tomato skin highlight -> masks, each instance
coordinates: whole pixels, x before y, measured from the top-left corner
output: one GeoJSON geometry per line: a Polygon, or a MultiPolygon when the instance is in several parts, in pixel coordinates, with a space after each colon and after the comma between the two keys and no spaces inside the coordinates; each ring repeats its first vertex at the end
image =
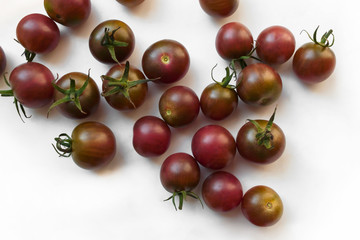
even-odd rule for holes
{"type": "Polygon", "coordinates": [[[45,66],[39,63],[33,62],[28,62],[18,66],[14,68],[9,77],[9,82],[15,98],[24,106],[30,108],[39,108],[43,107],[47,105],[53,100],[54,90],[52,85],[52,81],[54,81],[54,77],[51,71],[45,66]]]}
{"type": "Polygon", "coordinates": [[[242,186],[240,182],[233,174],[223,171],[217,171],[208,176],[203,183],[202,188],[202,196],[205,202],[208,207],[215,211],[222,212],[227,212],[234,209],[240,205],[243,195],[243,191],[242,186]]]}
{"type": "Polygon", "coordinates": [[[249,54],[253,48],[253,37],[250,31],[246,26],[239,22],[231,22],[223,25],[219,30],[216,36],[215,42],[215,46],[218,53],[223,59],[227,60],[231,60],[236,59],[249,54]]]}
{"type": "Polygon", "coordinates": [[[229,16],[233,14],[237,9],[239,4],[239,0],[200,0],[199,2],[202,9],[209,15],[213,17],[222,18],[228,17],[229,16]]]}
{"type": "Polygon", "coordinates": [[[272,26],[263,30],[259,35],[256,41],[256,52],[259,58],[264,62],[268,64],[275,65],[283,64],[290,59],[293,54],[295,50],[295,38],[293,34],[286,28],[282,26],[272,26]]]}
{"type": "Polygon", "coordinates": [[[154,157],[159,156],[166,152],[170,144],[171,137],[171,133],[170,129],[166,123],[161,119],[157,117],[153,116],[144,116],[136,121],[133,127],[133,139],[132,143],[135,150],[138,154],[144,157],[154,157]]]}
{"type": "Polygon", "coordinates": [[[75,163],[80,167],[86,169],[94,169],[102,167],[108,164],[114,157],[116,153],[116,140],[114,135],[110,128],[101,123],[92,121],[82,123],[75,127],[72,133],[72,157],[75,163]]]}
{"type": "Polygon", "coordinates": [[[199,129],[193,136],[191,146],[193,155],[196,160],[203,166],[210,169],[216,170],[221,169],[225,167],[234,159],[236,152],[236,145],[235,141],[233,137],[229,131],[223,127],[218,125],[208,125],[199,129]]]}
{"type": "Polygon", "coordinates": [[[258,185],[250,189],[244,194],[241,205],[241,209],[245,217],[252,223],[257,226],[264,227],[272,226],[279,221],[283,213],[283,205],[282,201],[280,197],[272,188],[262,185],[258,185]]]}
{"type": "MultiPolygon", "coordinates": [[[[269,164],[279,159],[282,155],[285,149],[286,145],[285,135],[281,128],[276,124],[272,122],[271,133],[273,137],[272,144],[272,148],[268,149],[264,145],[259,145],[256,138],[257,130],[253,123],[248,122],[242,126],[238,132],[236,139],[236,143],[239,154],[245,159],[249,161],[261,164],[269,164]]],[[[265,128],[268,122],[267,120],[254,120],[259,124],[261,128],[265,128]]]]}
{"type": "Polygon", "coordinates": [[[91,4],[90,0],[69,0],[65,1],[61,0],[44,0],[44,7],[46,11],[50,18],[59,23],[65,26],[70,27],[75,27],[80,25],[84,23],[88,18],[90,14],[91,10],[91,4]]]}
{"type": "Polygon", "coordinates": [[[328,47],[324,47],[320,45],[311,42],[303,45],[296,51],[293,60],[293,69],[297,77],[305,83],[313,84],[321,82],[325,80],[330,77],[333,72],[335,68],[336,62],[336,58],[334,52],[328,47]]]}
{"type": "Polygon", "coordinates": [[[142,59],[142,68],[146,76],[150,79],[157,79],[154,83],[159,83],[168,84],[176,82],[180,80],[185,76],[189,69],[190,65],[190,57],[188,52],[184,45],[174,40],[168,39],[164,39],[154,43],[147,48],[144,53],[142,59]]]}
{"type": "Polygon", "coordinates": [[[38,53],[48,53],[55,49],[59,43],[60,37],[60,31],[58,27],[54,21],[48,17],[44,15],[35,13],[36,14],[30,14],[22,18],[18,24],[16,29],[16,33],[17,39],[22,45],[25,48],[31,52],[38,53]]]}

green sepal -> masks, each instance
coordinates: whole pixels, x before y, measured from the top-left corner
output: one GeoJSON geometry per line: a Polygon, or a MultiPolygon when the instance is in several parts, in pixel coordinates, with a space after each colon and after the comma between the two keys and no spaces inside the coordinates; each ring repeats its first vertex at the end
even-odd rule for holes
{"type": "Polygon", "coordinates": [[[52,145],[54,149],[59,155],[61,157],[70,157],[72,153],[72,140],[70,136],[65,133],[63,133],[58,136],[59,137],[54,138],[56,142],[56,145],[52,144],[52,145]]]}
{"type": "Polygon", "coordinates": [[[120,29],[120,27],[117,28],[110,32],[110,30],[109,28],[105,28],[105,33],[103,38],[101,42],[101,45],[107,48],[110,54],[112,59],[117,63],[119,64],[119,62],[116,57],[115,48],[116,47],[124,47],[128,46],[128,43],[115,40],[114,34],[115,34],[118,29],[120,29]]]}
{"type": "Polygon", "coordinates": [[[168,198],[163,201],[167,201],[171,199],[175,209],[177,212],[177,209],[182,210],[183,206],[183,203],[187,196],[189,196],[195,199],[199,200],[202,206],[203,209],[204,207],[204,206],[199,196],[193,192],[189,191],[184,191],[185,190],[181,191],[176,191],[168,198]],[[177,197],[179,198],[179,202],[178,207],[176,205],[175,198],[177,197]]]}
{"type": "Polygon", "coordinates": [[[333,46],[335,39],[335,37],[333,33],[333,30],[331,29],[323,34],[321,38],[320,43],[317,39],[317,34],[319,27],[318,25],[314,32],[312,36],[305,30],[302,30],[300,34],[303,32],[305,32],[308,36],[314,43],[323,47],[329,47],[329,48],[333,46]],[[332,40],[330,44],[329,37],[332,36],[332,40]]]}

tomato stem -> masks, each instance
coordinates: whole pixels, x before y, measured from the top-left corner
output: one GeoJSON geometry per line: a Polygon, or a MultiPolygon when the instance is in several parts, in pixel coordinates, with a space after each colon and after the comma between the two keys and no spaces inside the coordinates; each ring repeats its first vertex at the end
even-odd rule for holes
{"type": "Polygon", "coordinates": [[[217,65],[217,64],[212,68],[211,73],[211,77],[213,81],[225,88],[234,89],[235,89],[235,86],[229,84],[230,82],[234,77],[235,71],[233,71],[230,75],[230,68],[228,67],[225,68],[226,74],[226,75],[222,80],[221,82],[218,81],[214,78],[213,73],[214,70],[217,65]]]}
{"type": "Polygon", "coordinates": [[[200,198],[196,193],[190,191],[186,191],[185,190],[181,191],[176,191],[168,198],[163,201],[167,201],[171,199],[176,211],[178,210],[176,209],[182,210],[183,206],[183,203],[187,196],[189,196],[195,199],[199,200],[202,206],[203,209],[204,207],[204,206],[200,198]],[[175,198],[177,197],[179,198],[179,202],[178,207],[176,205],[175,198]]]}
{"type": "Polygon", "coordinates": [[[103,39],[102,37],[101,45],[107,48],[111,56],[111,57],[116,63],[120,64],[118,60],[117,59],[115,51],[115,47],[127,47],[128,45],[128,43],[115,40],[114,34],[115,34],[118,29],[120,29],[120,27],[118,27],[110,32],[110,30],[109,28],[105,28],[105,33],[103,39]]]}
{"type": "Polygon", "coordinates": [[[317,39],[317,34],[319,27],[318,25],[314,32],[312,38],[310,35],[306,30],[302,30],[300,34],[303,32],[305,32],[312,41],[316,44],[321,46],[325,48],[325,47],[329,47],[329,48],[333,46],[335,39],[335,37],[333,33],[333,30],[331,29],[323,34],[321,38],[320,43],[317,39]],[[332,40],[330,44],[329,37],[332,36],[332,40]]]}
{"type": "Polygon", "coordinates": [[[70,136],[65,133],[60,134],[56,139],[55,137],[56,145],[52,144],[53,147],[60,157],[70,157],[72,153],[72,140],[70,136]]]}

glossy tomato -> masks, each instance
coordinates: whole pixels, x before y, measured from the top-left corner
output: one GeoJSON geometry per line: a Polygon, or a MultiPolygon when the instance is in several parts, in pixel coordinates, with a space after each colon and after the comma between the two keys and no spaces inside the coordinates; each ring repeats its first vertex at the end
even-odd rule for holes
{"type": "Polygon", "coordinates": [[[240,182],[233,174],[223,171],[217,171],[208,176],[203,183],[202,188],[202,195],[203,199],[208,207],[215,211],[224,212],[232,210],[239,206],[241,202],[243,195],[243,191],[242,186],[240,182]]]}
{"type": "Polygon", "coordinates": [[[209,15],[215,17],[227,17],[233,14],[237,9],[239,4],[239,0],[200,0],[200,5],[203,10],[209,15]]]}
{"type": "Polygon", "coordinates": [[[170,144],[171,137],[171,133],[170,129],[166,123],[161,119],[157,117],[153,116],[144,116],[136,121],[133,128],[133,146],[137,153],[142,156],[147,157],[153,157],[162,155],[168,148],[170,144]]]}
{"type": "Polygon", "coordinates": [[[187,87],[183,86],[175,86],[166,90],[161,96],[159,102],[159,111],[162,117],[167,124],[175,128],[184,126],[189,124],[194,121],[197,117],[200,109],[200,104],[199,99],[196,94],[193,90],[187,87]]]}
{"type": "Polygon", "coordinates": [[[147,94],[148,88],[147,82],[145,81],[133,86],[131,84],[137,81],[141,80],[145,80],[144,74],[136,67],[124,64],[116,64],[107,72],[105,76],[102,76],[103,80],[102,87],[103,92],[102,94],[105,98],[109,105],[118,110],[128,110],[137,108],[143,104],[145,100],[147,94]],[[121,86],[115,84],[119,84],[122,83],[121,86]]]}
{"type": "Polygon", "coordinates": [[[38,53],[46,53],[50,52],[55,49],[59,42],[60,38],[60,32],[58,27],[54,21],[48,17],[44,15],[35,13],[28,15],[21,19],[17,26],[16,31],[17,40],[21,43],[24,48],[31,52],[38,53]]]}
{"type": "Polygon", "coordinates": [[[325,33],[322,37],[319,43],[316,38],[318,27],[314,33],[313,38],[311,38],[312,42],[306,43],[296,50],[293,60],[293,69],[298,78],[302,80],[303,82],[312,84],[321,82],[327,79],[333,72],[335,68],[336,62],[336,57],[334,53],[330,48],[334,42],[330,43],[328,39],[331,36],[333,36],[332,30],[325,33]]]}
{"type": "Polygon", "coordinates": [[[129,58],[133,51],[135,47],[135,37],[133,32],[131,28],[125,23],[121,21],[117,20],[107,20],[97,25],[91,33],[89,39],[89,45],[90,51],[94,57],[94,58],[103,63],[109,64],[124,61],[129,58]],[[113,52],[113,55],[110,53],[113,52]]]}
{"type": "Polygon", "coordinates": [[[263,185],[259,185],[254,187],[250,189],[244,194],[241,205],[241,209],[244,215],[249,221],[255,225],[263,227],[269,226],[273,225],[279,221],[283,213],[283,205],[282,201],[280,197],[273,189],[263,185]]]}
{"type": "Polygon", "coordinates": [[[127,7],[134,7],[142,3],[143,2],[145,1],[143,0],[116,0],[120,3],[127,7]]]}
{"type": "Polygon", "coordinates": [[[173,83],[180,80],[185,76],[188,71],[190,64],[190,58],[187,49],[180,43],[174,40],[165,39],[157,42],[148,47],[144,53],[142,59],[142,67],[145,74],[148,78],[153,79],[159,78],[155,83],[167,83],[165,84],[173,83]]]}
{"type": "Polygon", "coordinates": [[[203,166],[210,169],[219,169],[223,168],[229,164],[234,158],[236,153],[236,144],[234,138],[228,130],[221,126],[217,125],[208,125],[199,129],[193,136],[191,146],[193,155],[198,162],[203,166]]]}
{"type": "Polygon", "coordinates": [[[256,63],[245,67],[238,76],[236,89],[239,96],[241,100],[247,104],[259,106],[264,106],[269,105],[277,101],[281,94],[282,90],[282,81],[280,76],[273,68],[268,65],[261,63],[256,63]]]}
{"type": "Polygon", "coordinates": [[[75,127],[70,137],[66,134],[60,134],[59,137],[55,138],[56,142],[55,149],[60,155],[67,157],[71,156],[76,164],[80,167],[86,169],[96,169],[104,166],[111,162],[116,153],[116,140],[114,135],[110,128],[103,124],[98,122],[91,121],[89,122],[83,122],[75,127]]]}
{"type": "Polygon", "coordinates": [[[0,48],[0,74],[1,76],[4,72],[6,67],[7,62],[5,53],[1,47],[0,48]]]}
{"type": "Polygon", "coordinates": [[[215,44],[217,52],[223,59],[227,60],[231,60],[239,58],[248,55],[252,51],[253,47],[253,37],[249,29],[244,25],[238,22],[231,22],[222,26],[219,30],[216,36],[215,44]]]}
{"type": "Polygon", "coordinates": [[[183,200],[188,196],[195,198],[200,200],[198,196],[192,191],[198,184],[200,180],[200,168],[198,164],[194,158],[190,155],[186,153],[174,153],[165,159],[165,160],[162,164],[160,172],[160,179],[163,186],[167,191],[173,194],[168,200],[172,199],[176,210],[175,197],[178,196],[179,198],[179,208],[181,211],[183,204],[183,200]]]}
{"type": "Polygon", "coordinates": [[[293,54],[295,49],[295,38],[293,34],[286,28],[282,26],[272,26],[263,30],[259,35],[256,41],[256,52],[259,58],[264,62],[268,64],[275,65],[282,64],[289,60],[293,54]]]}
{"type": "Polygon", "coordinates": [[[97,109],[100,101],[100,94],[99,89],[95,81],[91,78],[89,74],[85,74],[80,72],[73,72],[66,74],[56,81],[54,85],[57,91],[55,91],[54,98],[55,101],[48,111],[55,107],[65,116],[69,118],[73,118],[80,119],[85,118],[89,116],[94,113],[97,109]]]}
{"type": "Polygon", "coordinates": [[[91,10],[91,4],[90,0],[69,0],[65,1],[61,0],[44,0],[44,7],[46,11],[50,18],[59,23],[66,26],[70,27],[74,27],[79,25],[85,22],[88,18],[90,14],[91,10]]]}

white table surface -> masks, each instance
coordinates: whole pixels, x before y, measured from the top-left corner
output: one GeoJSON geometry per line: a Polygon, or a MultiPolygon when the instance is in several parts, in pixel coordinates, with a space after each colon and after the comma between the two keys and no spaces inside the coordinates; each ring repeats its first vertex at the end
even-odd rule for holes
{"type": "MultiPolygon", "coordinates": [[[[92,57],[88,48],[88,35],[97,24],[107,19],[118,19],[127,23],[134,31],[136,38],[136,48],[129,61],[140,68],[142,54],[149,45],[166,37],[179,41],[188,49],[191,59],[191,64],[188,74],[180,81],[171,85],[161,86],[150,83],[147,101],[143,106],[135,111],[123,113],[115,111],[102,99],[99,111],[87,120],[101,121],[110,127],[116,135],[118,152],[113,162],[100,171],[87,171],[76,166],[71,159],[59,158],[51,146],[54,137],[63,132],[70,133],[77,124],[83,121],[68,119],[55,111],[46,119],[46,109],[36,110],[26,109],[31,118],[22,123],[17,114],[10,98],[0,98],[0,141],[0,240],[45,240],[84,239],[88,240],[149,239],[275,239],[279,240],[314,239],[355,239],[358,234],[360,165],[359,148],[359,135],[360,104],[359,95],[360,81],[356,72],[359,67],[358,55],[359,25],[357,7],[348,2],[331,0],[326,1],[242,0],[237,11],[231,17],[215,20],[205,14],[196,0],[147,0],[141,5],[130,11],[113,0],[92,0],[92,14],[84,25],[74,30],[60,26],[61,38],[59,45],[52,53],[36,57],[36,61],[43,63],[60,76],[72,71],[86,72],[90,67],[92,76],[101,87],[100,75],[106,73],[110,66],[99,63],[92,57]],[[283,92],[277,103],[263,108],[251,108],[240,102],[236,111],[230,118],[220,122],[208,121],[201,112],[194,123],[181,129],[172,129],[171,146],[162,157],[150,159],[139,156],[132,148],[132,126],[137,119],[145,115],[160,116],[157,106],[161,93],[167,88],[174,85],[189,85],[200,96],[202,89],[211,82],[210,70],[217,63],[215,75],[220,78],[227,63],[217,55],[214,43],[216,33],[221,26],[229,21],[240,21],[249,28],[255,39],[262,30],[273,25],[283,25],[294,33],[298,47],[309,40],[306,34],[299,34],[304,29],[312,31],[319,25],[321,33],[332,28],[336,38],[333,49],[337,57],[336,69],[332,76],[326,81],[311,87],[303,85],[295,76],[291,68],[291,61],[278,68],[283,80],[283,92]],[[248,118],[269,118],[276,104],[278,110],[275,121],[286,133],[287,143],[285,152],[279,160],[271,165],[259,166],[245,161],[237,154],[232,164],[225,169],[238,177],[245,191],[255,185],[262,184],[272,187],[281,195],[284,205],[284,215],[276,225],[266,228],[256,227],[246,220],[239,209],[223,214],[215,212],[190,199],[186,202],[183,211],[176,211],[170,202],[163,202],[169,195],[161,185],[159,178],[160,163],[169,155],[178,151],[191,153],[191,139],[196,130],[205,125],[215,123],[226,127],[234,136],[248,118]]],[[[8,58],[7,73],[23,61],[21,46],[14,41],[16,25],[23,16],[32,13],[46,13],[41,0],[13,0],[2,2],[0,18],[0,43],[8,58]]],[[[202,168],[202,181],[211,172],[202,168]]],[[[201,184],[194,190],[200,194],[201,184]]],[[[5,89],[5,84],[1,81],[0,88],[5,89]]]]}

